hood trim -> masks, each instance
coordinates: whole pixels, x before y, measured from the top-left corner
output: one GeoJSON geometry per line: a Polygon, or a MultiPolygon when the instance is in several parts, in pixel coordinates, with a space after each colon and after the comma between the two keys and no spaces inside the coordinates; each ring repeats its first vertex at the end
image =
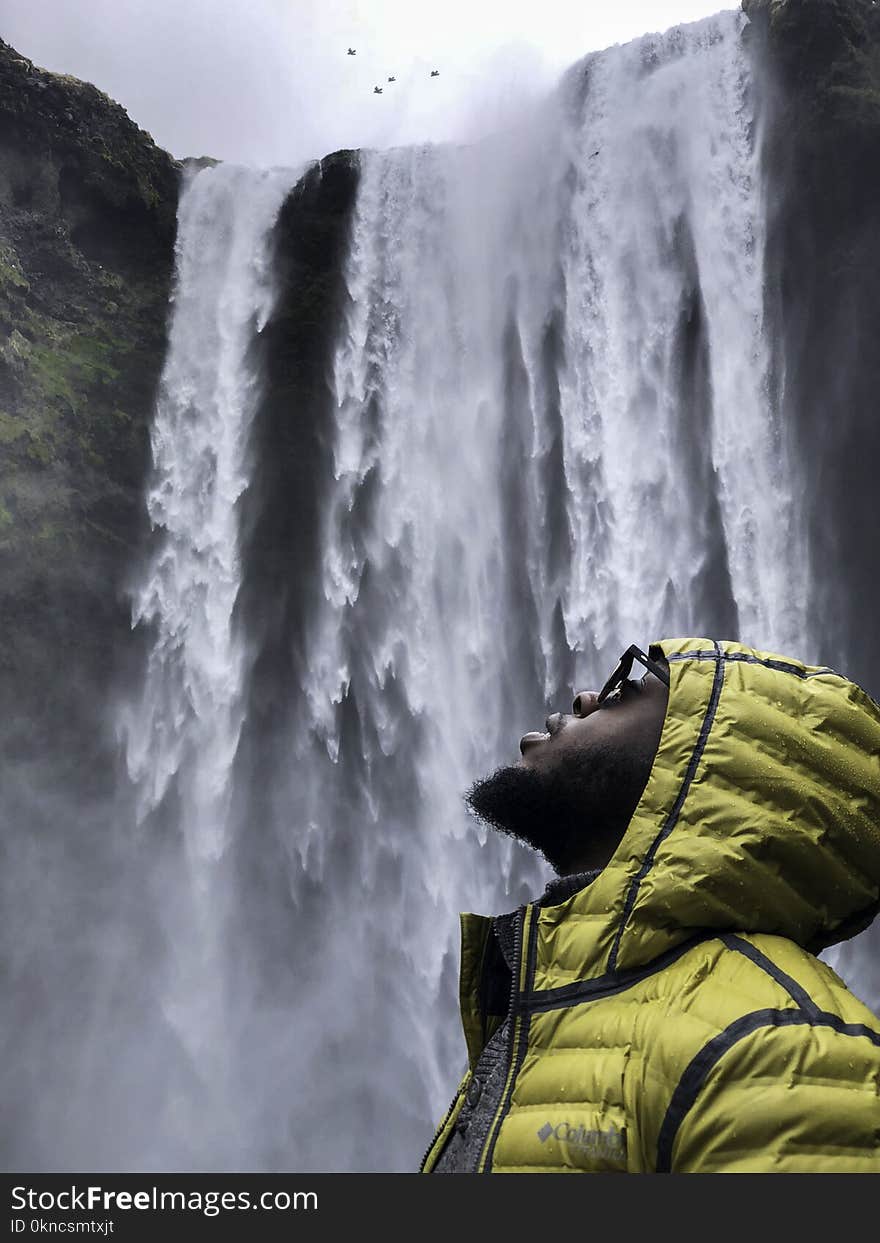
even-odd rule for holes
{"type": "MultiPolygon", "coordinates": [[[[620,942],[635,904],[641,883],[650,870],[660,846],[676,826],[683,805],[706,745],[715,716],[723,684],[725,664],[720,644],[714,640],[714,652],[698,652],[697,658],[715,659],[715,673],[710,697],[697,740],[676,799],[660,831],[654,839],[645,855],[640,869],[630,883],[608,960],[607,970],[610,974],[616,970],[620,942]]],[[[682,654],[685,659],[693,654],[682,654]]],[[[675,659],[674,655],[666,659],[675,659]]]]}

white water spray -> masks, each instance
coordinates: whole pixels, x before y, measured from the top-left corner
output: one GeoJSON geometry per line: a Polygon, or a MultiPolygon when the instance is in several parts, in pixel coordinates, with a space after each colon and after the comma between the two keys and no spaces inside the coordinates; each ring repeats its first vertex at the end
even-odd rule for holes
{"type": "Polygon", "coordinates": [[[749,68],[738,38],[741,15],[728,14],[636,42],[591,59],[581,128],[572,137],[577,179],[567,231],[567,316],[571,349],[564,389],[567,458],[576,552],[566,620],[574,643],[594,645],[657,632],[689,633],[701,621],[692,597],[693,579],[706,560],[706,534],[683,452],[682,438],[698,439],[714,469],[732,589],[744,642],[763,649],[806,651],[806,546],[796,533],[797,493],[786,440],[769,392],[770,348],[764,332],[763,298],[765,211],[757,138],[749,102],[749,68]],[[699,424],[681,427],[681,315],[703,317],[708,369],[699,424]],[[587,477],[600,479],[604,513],[598,521],[577,483],[587,477]]]}
{"type": "Polygon", "coordinates": [[[158,545],[133,599],[133,624],[150,624],[152,639],[141,699],[123,713],[120,724],[130,776],[137,790],[139,820],[162,834],[167,846],[156,845],[156,899],[168,937],[168,956],[157,968],[157,994],[162,1016],[193,1072],[190,1090],[165,1100],[165,1125],[177,1138],[191,1168],[241,1167],[234,1083],[239,1052],[231,1035],[236,1001],[230,994],[226,927],[231,896],[222,860],[230,838],[231,774],[243,723],[246,651],[233,625],[241,574],[237,504],[248,484],[248,436],[259,395],[259,376],[252,349],[275,304],[271,240],[277,213],[296,176],[288,169],[263,172],[222,165],[197,172],[184,190],[179,211],[176,282],[168,354],[161,381],[152,439],[154,465],[146,503],[158,545]],[[168,834],[183,847],[167,847],[168,834]]]}
{"type": "Polygon", "coordinates": [[[247,438],[258,395],[258,378],[248,357],[255,336],[266,324],[275,298],[270,259],[270,231],[293,176],[286,170],[263,173],[222,165],[200,171],[187,186],[180,204],[176,286],[169,347],[152,435],[154,467],[147,500],[151,525],[160,535],[160,546],[145,573],[133,604],[133,624],[150,623],[155,629],[142,700],[124,721],[129,773],[139,789],[141,819],[157,808],[176,779],[181,805],[180,821],[190,855],[197,860],[218,859],[226,843],[230,771],[241,731],[244,651],[233,630],[233,611],[241,578],[236,505],[247,484],[247,438]]]}

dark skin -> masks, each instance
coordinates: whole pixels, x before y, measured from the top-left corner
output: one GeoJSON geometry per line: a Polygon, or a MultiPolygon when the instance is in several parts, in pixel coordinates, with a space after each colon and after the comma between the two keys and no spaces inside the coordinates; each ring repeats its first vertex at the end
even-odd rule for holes
{"type": "Polygon", "coordinates": [[[465,797],[473,812],[493,827],[539,850],[560,875],[602,868],[608,863],[625,831],[646,784],[661,735],[668,695],[665,684],[648,672],[642,678],[626,681],[613,695],[598,705],[598,691],[581,691],[575,696],[571,714],[553,713],[546,719],[546,733],[528,732],[520,741],[521,760],[516,766],[500,769],[484,780],[474,784],[465,797]]]}

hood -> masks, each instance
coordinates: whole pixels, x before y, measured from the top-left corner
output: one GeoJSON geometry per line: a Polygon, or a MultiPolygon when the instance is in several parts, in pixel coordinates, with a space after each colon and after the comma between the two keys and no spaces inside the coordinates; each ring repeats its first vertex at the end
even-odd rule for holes
{"type": "Polygon", "coordinates": [[[586,888],[560,904],[538,908],[536,987],[543,989],[641,965],[706,930],[781,934],[814,953],[865,928],[880,908],[880,707],[860,687],[832,671],[730,642],[685,637],[652,643],[650,655],[669,661],[670,685],[666,716],[650,777],[627,830],[606,869],[586,888]],[[589,930],[589,963],[584,963],[585,931],[589,930]]]}

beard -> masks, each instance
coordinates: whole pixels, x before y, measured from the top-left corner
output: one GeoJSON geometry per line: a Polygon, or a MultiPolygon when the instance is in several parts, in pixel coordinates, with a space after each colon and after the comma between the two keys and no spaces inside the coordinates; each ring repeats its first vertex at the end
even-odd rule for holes
{"type": "Polygon", "coordinates": [[[535,769],[521,765],[504,767],[472,785],[464,796],[467,806],[480,819],[498,831],[539,851],[560,876],[582,868],[603,867],[615,850],[627,828],[647,782],[655,751],[607,744],[584,751],[565,752],[551,769],[535,769]]]}

